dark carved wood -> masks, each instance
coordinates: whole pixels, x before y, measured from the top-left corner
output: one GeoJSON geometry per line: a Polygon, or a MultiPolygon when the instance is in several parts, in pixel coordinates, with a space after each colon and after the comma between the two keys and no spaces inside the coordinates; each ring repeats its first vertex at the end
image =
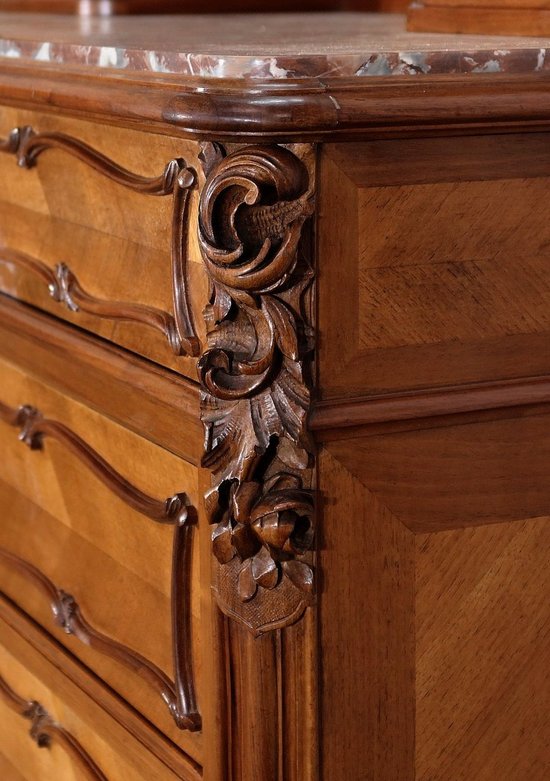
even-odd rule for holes
{"type": "Polygon", "coordinates": [[[116,659],[139,674],[157,689],[166,703],[178,727],[194,731],[200,729],[201,721],[197,708],[192,663],[190,590],[191,562],[191,538],[195,515],[185,494],[179,493],[163,501],[155,499],[142,492],[108,464],[95,450],[63,424],[46,418],[35,408],[26,405],[14,410],[0,401],[0,418],[9,424],[20,428],[20,439],[32,449],[41,449],[45,435],[53,437],[77,457],[114,493],[135,510],[157,522],[174,525],[171,598],[174,671],[175,683],[171,682],[155,665],[112,639],[98,633],[85,621],[72,597],[59,590],[37,569],[12,554],[0,549],[0,558],[12,564],[38,584],[50,599],[55,619],[64,629],[99,651],[116,659]]]}
{"type": "Polygon", "coordinates": [[[199,243],[211,283],[211,300],[205,311],[209,348],[199,360],[199,374],[202,388],[201,409],[206,435],[203,465],[213,472],[213,487],[205,499],[210,522],[214,524],[213,549],[219,563],[216,592],[221,609],[257,634],[294,622],[312,600],[313,584],[312,552],[314,535],[312,477],[313,449],[305,427],[310,401],[308,378],[312,347],[312,322],[306,299],[313,278],[301,240],[304,224],[313,211],[312,184],[306,165],[293,152],[278,146],[246,147],[229,154],[218,144],[206,143],[201,153],[206,179],[199,206],[199,243]]]}
{"type": "MultiPolygon", "coordinates": [[[[137,322],[155,329],[163,333],[174,353],[180,356],[183,352],[179,331],[174,315],[157,308],[141,304],[100,299],[87,293],[82,287],[76,276],[65,263],[58,264],[52,269],[39,260],[13,249],[3,248],[0,252],[0,262],[16,266],[29,271],[44,280],[53,299],[66,305],[71,312],[81,311],[103,318],[137,322]]],[[[181,271],[176,282],[181,285],[181,271]]]]}
{"type": "Polygon", "coordinates": [[[173,208],[171,249],[174,315],[150,307],[131,303],[102,301],[85,294],[72,273],[65,264],[59,264],[54,272],[39,270],[40,261],[27,262],[27,268],[43,275],[52,273],[51,279],[46,279],[51,294],[56,300],[63,301],[75,312],[79,308],[102,317],[135,321],[147,324],[163,331],[173,351],[178,355],[184,354],[195,356],[199,354],[200,348],[189,304],[187,289],[187,240],[190,193],[195,184],[195,175],[182,158],[170,160],[161,175],[154,177],[144,177],[124,168],[81,141],[61,133],[36,133],[29,125],[13,130],[5,141],[0,140],[0,150],[16,155],[19,166],[26,168],[33,167],[42,153],[50,149],[58,149],[70,154],[100,173],[121,185],[140,193],[156,196],[172,195],[173,208]]]}
{"type": "Polygon", "coordinates": [[[84,773],[84,777],[93,781],[107,781],[107,778],[98,766],[75,738],[51,717],[44,707],[35,700],[26,700],[18,695],[7,683],[4,678],[0,676],[0,699],[16,713],[27,719],[31,722],[30,735],[39,748],[49,748],[53,741],[59,743],[76,761],[80,771],[84,773]]]}

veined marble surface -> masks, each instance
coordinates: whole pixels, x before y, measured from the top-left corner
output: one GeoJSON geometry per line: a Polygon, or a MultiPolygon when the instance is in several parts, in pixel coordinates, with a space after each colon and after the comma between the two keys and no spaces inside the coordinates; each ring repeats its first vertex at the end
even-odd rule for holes
{"type": "Polygon", "coordinates": [[[99,18],[30,14],[0,13],[0,58],[162,74],[177,74],[204,78],[261,79],[358,77],[404,75],[421,77],[428,74],[528,73],[550,71],[550,39],[406,33],[404,17],[398,15],[350,13],[150,16],[99,18]]]}

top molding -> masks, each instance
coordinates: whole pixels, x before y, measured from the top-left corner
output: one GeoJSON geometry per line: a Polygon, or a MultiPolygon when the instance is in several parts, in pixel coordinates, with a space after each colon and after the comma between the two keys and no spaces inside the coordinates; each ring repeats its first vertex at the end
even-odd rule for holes
{"type": "Polygon", "coordinates": [[[282,141],[349,140],[389,134],[432,132],[534,129],[550,125],[550,57],[538,39],[502,38],[469,38],[462,36],[420,36],[404,33],[404,17],[366,14],[343,14],[271,17],[267,27],[260,17],[239,17],[239,24],[224,17],[223,44],[213,45],[218,17],[185,17],[181,19],[154,17],[144,33],[122,19],[110,19],[108,31],[101,31],[93,19],[87,32],[78,28],[78,20],[65,17],[63,22],[40,23],[41,15],[0,14],[0,96],[3,104],[40,108],[80,117],[115,122],[203,140],[255,140],[282,141]],[[304,43],[296,32],[306,25],[309,33],[304,43]],[[43,29],[48,31],[48,41],[43,41],[43,29]]]}

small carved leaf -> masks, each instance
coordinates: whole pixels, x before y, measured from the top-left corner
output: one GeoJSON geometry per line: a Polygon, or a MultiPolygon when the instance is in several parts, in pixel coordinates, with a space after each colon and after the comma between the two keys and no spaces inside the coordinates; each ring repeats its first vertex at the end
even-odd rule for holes
{"type": "Polygon", "coordinates": [[[251,572],[256,583],[264,588],[271,590],[277,585],[279,577],[279,571],[277,565],[266,548],[262,547],[261,551],[252,559],[251,572]]]}
{"type": "Polygon", "coordinates": [[[252,560],[247,560],[244,564],[238,576],[238,591],[241,601],[246,602],[250,601],[256,593],[257,589],[257,585],[252,574],[252,560]]]}
{"type": "Polygon", "coordinates": [[[263,543],[277,550],[282,550],[286,544],[293,532],[295,527],[295,517],[290,513],[283,513],[280,517],[278,513],[271,513],[264,516],[255,522],[254,527],[258,536],[262,539],[263,543]]]}
{"type": "Polygon", "coordinates": [[[248,481],[240,484],[235,492],[233,499],[233,513],[235,520],[241,523],[249,523],[251,511],[260,491],[259,483],[252,481],[248,481]]]}
{"type": "Polygon", "coordinates": [[[225,564],[232,560],[236,554],[236,550],[232,542],[232,531],[229,520],[225,523],[219,524],[214,531],[212,535],[213,552],[220,564],[225,564]]]}
{"type": "Polygon", "coordinates": [[[288,307],[280,300],[273,296],[265,295],[262,300],[262,307],[267,317],[269,317],[273,323],[276,342],[283,355],[295,362],[298,358],[298,344],[296,322],[294,316],[288,307]]]}
{"type": "Polygon", "coordinates": [[[241,523],[237,523],[233,530],[232,538],[233,544],[240,558],[243,560],[247,559],[253,556],[257,553],[259,547],[259,543],[252,531],[250,526],[241,523]]]}
{"type": "MultiPolygon", "coordinates": [[[[290,489],[300,489],[302,485],[301,479],[296,475],[288,473],[278,473],[265,481],[264,488],[264,493],[266,494],[275,491],[280,491],[290,489]]],[[[278,451],[277,455],[280,457],[278,451]]]]}
{"type": "Polygon", "coordinates": [[[303,471],[309,466],[309,453],[303,448],[296,445],[287,438],[285,437],[280,441],[277,453],[278,458],[289,467],[298,471],[303,471]]]}
{"type": "Polygon", "coordinates": [[[213,170],[213,168],[217,165],[225,158],[225,152],[222,146],[216,142],[202,142],[200,145],[201,150],[198,156],[206,176],[213,170]]]}
{"type": "Polygon", "coordinates": [[[283,570],[285,574],[298,589],[307,593],[311,593],[313,590],[313,572],[311,567],[305,563],[294,560],[283,562],[283,570]]]}
{"type": "Polygon", "coordinates": [[[212,305],[212,312],[213,318],[216,324],[221,323],[228,315],[232,305],[233,301],[226,289],[219,285],[214,285],[214,291],[212,305]]]}

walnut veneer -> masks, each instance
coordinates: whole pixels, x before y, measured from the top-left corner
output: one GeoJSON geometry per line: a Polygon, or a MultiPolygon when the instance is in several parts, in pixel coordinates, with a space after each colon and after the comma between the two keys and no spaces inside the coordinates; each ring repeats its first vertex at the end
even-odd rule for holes
{"type": "Polygon", "coordinates": [[[538,41],[410,36],[403,18],[363,14],[301,17],[151,17],[147,23],[0,13],[0,775],[8,781],[172,781],[546,781],[550,774],[550,482],[550,341],[547,192],[550,175],[550,81],[538,41]]]}

